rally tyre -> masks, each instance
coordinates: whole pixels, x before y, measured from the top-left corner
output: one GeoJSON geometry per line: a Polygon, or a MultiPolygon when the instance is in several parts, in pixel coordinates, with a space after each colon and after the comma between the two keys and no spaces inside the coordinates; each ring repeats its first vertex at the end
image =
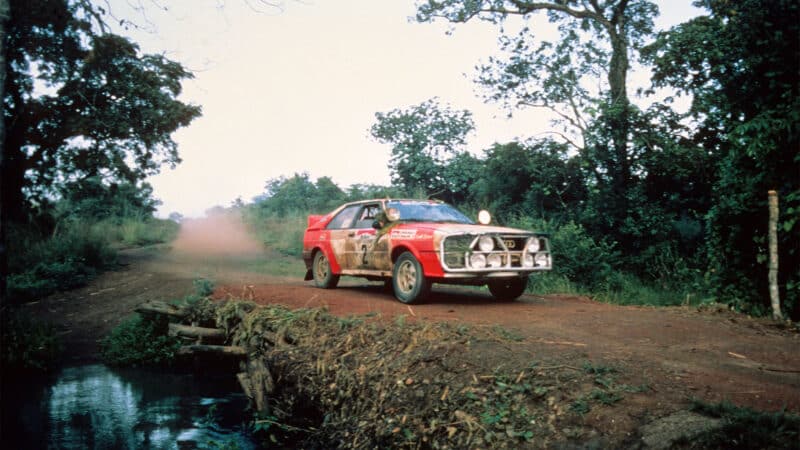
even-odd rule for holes
{"type": "Polygon", "coordinates": [[[514,277],[512,278],[496,280],[488,284],[489,290],[496,299],[503,301],[513,301],[520,297],[525,292],[528,282],[528,277],[514,277]]]}
{"type": "Polygon", "coordinates": [[[340,277],[332,273],[330,263],[323,251],[318,251],[315,256],[313,262],[313,267],[312,269],[314,282],[317,287],[325,289],[331,289],[336,287],[340,277]]]}
{"type": "Polygon", "coordinates": [[[417,259],[409,252],[404,252],[396,261],[394,265],[392,281],[395,297],[400,301],[406,304],[412,304],[424,300],[431,290],[431,282],[426,279],[421,265],[417,259]]]}

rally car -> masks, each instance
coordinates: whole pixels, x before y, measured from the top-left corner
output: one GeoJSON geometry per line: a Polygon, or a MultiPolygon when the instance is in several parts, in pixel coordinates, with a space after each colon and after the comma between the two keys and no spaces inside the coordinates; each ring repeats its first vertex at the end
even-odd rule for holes
{"type": "Polygon", "coordinates": [[[303,258],[307,269],[306,280],[313,280],[319,288],[335,288],[341,275],[362,277],[376,281],[382,280],[391,285],[397,299],[408,304],[424,299],[434,283],[474,285],[487,285],[493,296],[502,300],[513,300],[524,294],[529,276],[533,272],[550,270],[552,266],[549,242],[545,234],[517,229],[487,225],[491,219],[487,211],[481,211],[478,224],[450,205],[434,200],[378,199],[345,204],[326,215],[310,215],[303,240],[303,258]]]}

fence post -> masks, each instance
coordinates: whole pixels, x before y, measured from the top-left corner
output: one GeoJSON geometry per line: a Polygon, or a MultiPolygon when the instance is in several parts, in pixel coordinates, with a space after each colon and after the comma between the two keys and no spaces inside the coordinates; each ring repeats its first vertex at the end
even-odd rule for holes
{"type": "Polygon", "coordinates": [[[778,250],[777,227],[779,213],[778,200],[778,193],[774,190],[769,190],[768,195],[769,218],[768,227],[769,253],[768,278],[769,288],[772,310],[772,316],[774,320],[783,320],[780,305],[780,301],[778,283],[778,250]]]}

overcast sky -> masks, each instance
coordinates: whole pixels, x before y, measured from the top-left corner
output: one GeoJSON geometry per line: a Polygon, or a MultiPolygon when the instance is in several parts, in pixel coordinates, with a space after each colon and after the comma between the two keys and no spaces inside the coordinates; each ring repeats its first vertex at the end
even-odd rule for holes
{"type": "MultiPolygon", "coordinates": [[[[237,196],[246,201],[263,192],[267,179],[307,171],[313,179],[328,175],[343,188],[354,183],[389,184],[389,147],[371,140],[368,131],[377,113],[407,107],[434,97],[453,107],[473,111],[477,128],[468,147],[476,154],[493,143],[529,137],[548,130],[548,116],[542,111],[517,112],[511,121],[497,104],[484,104],[473,82],[475,65],[497,52],[497,30],[493,25],[477,22],[456,26],[448,36],[449,24],[417,24],[407,20],[414,12],[413,0],[328,0],[286,1],[282,10],[260,6],[260,13],[253,10],[258,0],[171,0],[168,11],[157,11],[147,0],[146,20],[128,8],[129,0],[115,0],[111,4],[117,17],[131,17],[152,30],[127,32],[147,53],[163,53],[195,72],[195,78],[185,82],[182,100],[203,106],[203,116],[174,134],[183,162],[175,169],[163,168],[162,173],[149,179],[162,203],[160,217],[176,211],[186,216],[201,216],[206,209],[216,205],[228,206],[237,196]]],[[[689,0],[657,0],[662,13],[657,23],[661,29],[678,24],[698,13],[689,0]]]]}

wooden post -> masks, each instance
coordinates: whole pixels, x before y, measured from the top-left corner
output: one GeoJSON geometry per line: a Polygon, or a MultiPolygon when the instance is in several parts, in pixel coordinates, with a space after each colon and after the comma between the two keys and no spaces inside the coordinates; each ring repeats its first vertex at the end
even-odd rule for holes
{"type": "Polygon", "coordinates": [[[780,301],[778,283],[778,250],[777,227],[779,213],[778,200],[778,196],[775,190],[768,191],[769,218],[768,227],[769,253],[768,280],[772,311],[772,316],[774,320],[783,320],[780,305],[780,301]]]}

